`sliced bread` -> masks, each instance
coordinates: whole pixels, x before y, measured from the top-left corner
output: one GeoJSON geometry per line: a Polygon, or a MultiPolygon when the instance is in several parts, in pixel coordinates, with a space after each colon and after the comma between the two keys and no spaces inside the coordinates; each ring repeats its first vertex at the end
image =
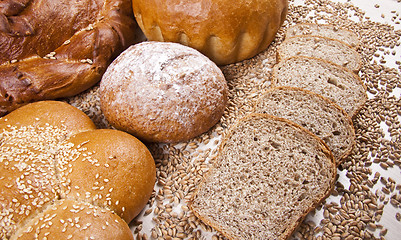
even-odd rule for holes
{"type": "Polygon", "coordinates": [[[195,215],[230,239],[287,239],[310,211],[316,207],[331,191],[335,181],[336,173],[336,168],[332,154],[324,142],[305,129],[287,120],[264,114],[253,113],[236,122],[222,142],[219,154],[214,161],[214,165],[209,171],[204,180],[198,186],[189,205],[195,215]]]}
{"type": "Polygon", "coordinates": [[[320,58],[338,65],[342,66],[351,70],[351,71],[358,72],[362,65],[362,61],[359,53],[353,48],[349,45],[341,41],[336,40],[324,37],[302,35],[296,36],[285,39],[277,49],[277,60],[280,61],[287,58],[295,56],[303,56],[320,58]]]}
{"type": "Polygon", "coordinates": [[[272,71],[272,86],[291,86],[305,89],[314,92],[323,96],[338,104],[342,108],[353,118],[360,110],[367,100],[366,88],[358,75],[344,68],[323,60],[315,58],[303,57],[293,57],[284,60],[275,65],[272,71]]]}
{"type": "Polygon", "coordinates": [[[353,47],[357,47],[360,44],[358,36],[353,32],[343,28],[340,28],[336,26],[328,24],[322,24],[304,23],[302,24],[297,24],[289,27],[286,32],[286,36],[287,38],[300,35],[305,35],[318,36],[325,37],[342,41],[353,47]]]}
{"type": "Polygon", "coordinates": [[[270,89],[262,94],[257,101],[254,108],[254,112],[260,113],[264,113],[287,119],[296,123],[304,127],[309,130],[325,142],[333,153],[337,166],[350,154],[355,144],[355,133],[352,121],[346,112],[341,108],[328,99],[309,91],[303,89],[290,87],[280,87],[270,89]]]}

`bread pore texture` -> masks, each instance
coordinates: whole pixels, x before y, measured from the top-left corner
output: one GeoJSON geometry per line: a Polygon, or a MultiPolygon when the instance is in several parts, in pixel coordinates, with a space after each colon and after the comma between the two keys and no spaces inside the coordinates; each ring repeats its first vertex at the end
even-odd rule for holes
{"type": "Polygon", "coordinates": [[[101,108],[108,121],[115,127],[130,133],[146,142],[175,142],[186,141],[207,131],[219,121],[227,104],[228,94],[227,84],[224,75],[218,66],[201,53],[194,49],[177,43],[157,42],[144,42],[132,46],[122,53],[109,67],[103,77],[100,84],[100,94],[101,108]]]}
{"type": "Polygon", "coordinates": [[[340,28],[337,26],[329,24],[323,24],[301,23],[289,27],[286,32],[286,37],[289,38],[295,36],[302,35],[319,36],[339,40],[353,47],[359,47],[360,43],[358,36],[353,32],[343,28],[340,28]]]}
{"type": "Polygon", "coordinates": [[[336,161],[337,166],[350,154],[355,144],[355,133],[352,121],[345,111],[328,99],[309,91],[300,88],[284,87],[280,87],[270,89],[262,94],[257,101],[254,108],[254,112],[263,113],[268,114],[287,119],[294,122],[299,125],[303,126],[324,141],[332,152],[336,161]]]}
{"type": "Polygon", "coordinates": [[[345,68],[324,60],[316,58],[298,56],[285,59],[281,61],[273,67],[272,74],[272,86],[276,87],[281,86],[287,86],[300,88],[308,90],[323,96],[334,102],[346,111],[351,118],[355,117],[368,99],[365,86],[357,74],[345,68]]]}
{"type": "Polygon", "coordinates": [[[266,49],[274,39],[277,32],[280,28],[286,17],[288,9],[288,0],[236,0],[238,1],[224,0],[217,1],[209,0],[188,0],[184,1],[174,0],[133,0],[132,3],[135,16],[138,24],[148,39],[154,41],[177,42],[195,48],[207,56],[217,64],[222,65],[236,62],[253,57],[258,53],[266,49]]]}
{"type": "Polygon", "coordinates": [[[336,174],[336,168],[332,154],[325,144],[313,134],[301,127],[287,120],[278,118],[265,114],[251,114],[238,121],[223,140],[221,146],[219,154],[213,162],[213,166],[207,174],[203,182],[197,187],[190,205],[195,215],[230,239],[287,239],[300,223],[304,217],[328,195],[333,187],[336,174]]]}
{"type": "Polygon", "coordinates": [[[353,48],[349,45],[341,41],[325,37],[302,35],[288,38],[287,37],[278,48],[277,53],[277,57],[278,61],[295,56],[302,56],[319,58],[333,63],[346,68],[352,71],[357,73],[361,69],[362,65],[362,60],[360,54],[353,48]]]}

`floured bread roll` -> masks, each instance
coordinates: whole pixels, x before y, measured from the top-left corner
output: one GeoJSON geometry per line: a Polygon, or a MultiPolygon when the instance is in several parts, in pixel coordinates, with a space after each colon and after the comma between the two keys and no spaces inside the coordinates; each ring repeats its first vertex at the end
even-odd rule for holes
{"type": "Polygon", "coordinates": [[[286,17],[288,6],[288,0],[235,0],[237,1],[227,0],[216,1],[208,0],[188,0],[184,1],[174,0],[132,0],[135,17],[139,25],[148,39],[155,41],[177,42],[194,48],[198,50],[220,65],[237,62],[254,56],[267,48],[274,38],[286,17]]]}
{"type": "Polygon", "coordinates": [[[0,119],[0,239],[80,239],[134,239],[127,224],[139,213],[146,204],[152,193],[156,177],[155,163],[151,154],[144,144],[134,137],[122,131],[107,129],[96,129],[90,119],[82,112],[66,103],[54,101],[43,101],[26,105],[12,112],[0,119]]]}
{"type": "Polygon", "coordinates": [[[226,80],[220,69],[205,56],[194,49],[176,43],[154,42],[144,42],[130,47],[125,51],[109,66],[100,83],[100,98],[102,111],[109,122],[118,129],[126,131],[143,140],[150,142],[177,142],[187,140],[207,131],[219,121],[227,104],[228,92],[226,80]]]}

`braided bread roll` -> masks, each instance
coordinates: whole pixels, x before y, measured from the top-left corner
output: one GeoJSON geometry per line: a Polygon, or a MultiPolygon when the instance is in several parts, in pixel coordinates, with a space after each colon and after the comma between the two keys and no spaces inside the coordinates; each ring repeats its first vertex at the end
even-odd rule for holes
{"type": "Polygon", "coordinates": [[[131,7],[131,1],[121,0],[70,1],[66,0],[55,1],[47,0],[43,1],[33,0],[6,0],[0,2],[0,65],[0,116],[28,103],[41,100],[72,96],[81,92],[98,82],[109,63],[125,48],[139,40],[138,27],[134,19],[131,7]]]}

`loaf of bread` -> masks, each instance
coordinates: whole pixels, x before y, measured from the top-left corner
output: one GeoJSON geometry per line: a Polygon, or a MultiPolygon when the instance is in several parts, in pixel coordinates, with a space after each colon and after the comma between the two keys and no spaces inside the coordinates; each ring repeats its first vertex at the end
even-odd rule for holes
{"type": "Polygon", "coordinates": [[[130,0],[113,0],[109,1],[97,0],[70,1],[66,0],[56,1],[49,0],[41,1],[37,0],[23,1],[10,0],[1,2],[0,15],[0,116],[30,102],[72,96],[90,87],[100,80],[101,76],[112,59],[128,46],[138,41],[140,36],[140,30],[134,19],[130,0]]]}
{"type": "Polygon", "coordinates": [[[268,114],[287,119],[294,122],[299,125],[303,126],[324,141],[332,152],[336,161],[337,166],[350,154],[355,144],[355,134],[353,124],[351,119],[345,111],[328,99],[319,95],[303,89],[290,87],[279,87],[272,88],[262,94],[257,101],[254,108],[254,112],[268,114]]]}
{"type": "Polygon", "coordinates": [[[341,41],[324,37],[304,35],[292,37],[285,39],[277,49],[277,57],[278,61],[295,56],[302,56],[319,58],[349,69],[354,72],[358,72],[362,66],[362,60],[360,54],[353,48],[349,45],[341,41]]]}
{"type": "Polygon", "coordinates": [[[99,207],[86,202],[79,202],[67,199],[57,200],[51,205],[45,208],[43,212],[39,212],[16,232],[9,240],[48,239],[84,239],[121,240],[134,240],[133,235],[127,224],[115,214],[110,211],[106,211],[99,207]]]}
{"type": "Polygon", "coordinates": [[[336,168],[333,156],[323,141],[305,129],[287,120],[264,114],[251,114],[240,120],[233,126],[222,142],[218,156],[214,161],[214,166],[210,169],[202,183],[198,185],[189,206],[200,219],[220,232],[229,239],[287,239],[308,213],[332,191],[336,176],[336,168]]]}
{"type": "Polygon", "coordinates": [[[177,42],[197,49],[219,65],[229,64],[253,57],[258,53],[266,49],[275,37],[276,34],[286,17],[288,6],[288,0],[239,0],[235,1],[227,0],[220,1],[204,0],[189,0],[185,1],[171,0],[133,0],[132,3],[135,16],[139,25],[148,39],[155,41],[177,42]]]}
{"type": "Polygon", "coordinates": [[[291,86],[305,89],[314,92],[327,98],[336,103],[347,112],[349,116],[354,117],[364,105],[367,100],[366,88],[358,75],[347,69],[323,60],[321,59],[305,57],[291,57],[280,62],[273,67],[272,74],[272,86],[291,86]]]}
{"type": "Polygon", "coordinates": [[[289,38],[294,36],[303,35],[320,36],[329,38],[339,40],[353,47],[358,47],[360,44],[358,36],[353,32],[343,28],[340,28],[334,25],[326,24],[320,24],[304,23],[302,24],[297,24],[289,27],[286,32],[286,37],[289,38]]]}
{"type": "Polygon", "coordinates": [[[228,94],[227,84],[223,74],[216,64],[196,50],[192,48],[176,43],[150,41],[137,44],[127,49],[109,66],[100,83],[100,100],[103,113],[109,122],[118,129],[126,131],[147,142],[175,142],[186,141],[207,131],[219,121],[227,104],[228,94]]]}
{"type": "Polygon", "coordinates": [[[66,103],[54,101],[41,101],[23,106],[0,119],[0,201],[1,214],[0,223],[0,239],[30,239],[34,238],[63,239],[82,239],[94,237],[104,239],[133,239],[132,234],[127,224],[140,212],[150,198],[156,178],[155,164],[151,154],[144,144],[134,137],[121,131],[108,129],[96,130],[92,121],[82,112],[66,103]]]}

